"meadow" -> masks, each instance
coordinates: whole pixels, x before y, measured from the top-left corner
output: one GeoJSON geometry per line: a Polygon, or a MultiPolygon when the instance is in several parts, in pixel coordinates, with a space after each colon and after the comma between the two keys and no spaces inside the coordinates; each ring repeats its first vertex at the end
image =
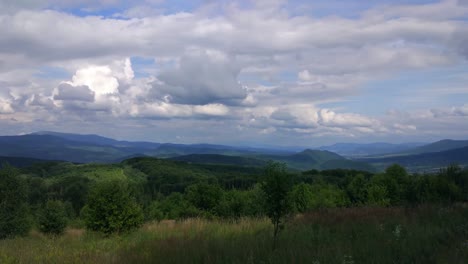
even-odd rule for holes
{"type": "Polygon", "coordinates": [[[242,218],[235,220],[211,220],[199,218],[193,218],[182,220],[165,220],[158,222],[149,222],[131,233],[105,235],[69,226],[64,234],[59,236],[48,236],[34,230],[25,237],[0,240],[0,263],[205,263],[468,263],[468,207],[462,203],[450,206],[384,207],[368,207],[321,209],[291,216],[280,234],[277,249],[272,249],[272,226],[268,218],[242,218]]]}

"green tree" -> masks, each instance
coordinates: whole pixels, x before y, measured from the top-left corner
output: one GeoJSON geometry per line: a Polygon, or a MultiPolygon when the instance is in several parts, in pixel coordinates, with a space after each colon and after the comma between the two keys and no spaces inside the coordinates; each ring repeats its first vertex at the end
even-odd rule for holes
{"type": "Polygon", "coordinates": [[[302,213],[311,208],[311,202],[313,199],[313,193],[311,185],[305,183],[301,183],[294,186],[291,195],[291,200],[293,204],[295,211],[302,213]]]}
{"type": "Polygon", "coordinates": [[[233,190],[225,191],[218,205],[215,209],[216,210],[216,214],[222,217],[229,218],[239,218],[243,216],[247,215],[248,195],[247,191],[242,191],[233,189],[233,190]]]}
{"type": "Polygon", "coordinates": [[[64,203],[60,201],[56,200],[50,200],[46,202],[46,203],[40,214],[38,221],[39,223],[39,230],[44,233],[48,234],[59,235],[63,233],[66,227],[67,223],[67,218],[64,203]]]}
{"type": "Polygon", "coordinates": [[[87,200],[87,204],[83,210],[83,215],[87,229],[103,232],[105,234],[125,232],[138,227],[142,224],[144,218],[141,207],[136,203],[135,198],[131,196],[128,184],[125,180],[113,180],[97,183],[90,192],[87,200]]]}
{"type": "Polygon", "coordinates": [[[215,207],[217,207],[221,199],[223,194],[223,190],[218,185],[205,183],[200,183],[188,186],[186,190],[186,194],[187,200],[191,202],[195,207],[206,212],[212,213],[215,207]]]}
{"type": "Polygon", "coordinates": [[[346,187],[347,192],[352,204],[359,205],[364,205],[367,200],[367,188],[366,190],[367,181],[363,174],[359,174],[357,175],[352,177],[351,181],[349,183],[346,187]]]}
{"type": "Polygon", "coordinates": [[[286,217],[292,210],[291,202],[289,198],[293,185],[292,177],[286,171],[286,165],[282,163],[272,162],[267,165],[264,174],[264,180],[262,183],[262,190],[264,191],[265,197],[266,214],[271,220],[274,227],[273,240],[273,249],[276,249],[277,240],[279,231],[284,228],[286,217]]]}
{"type": "Polygon", "coordinates": [[[386,206],[390,205],[390,199],[386,196],[388,196],[386,188],[384,186],[377,184],[372,183],[367,186],[367,197],[368,199],[367,203],[368,205],[377,206],[386,206]]]}
{"type": "Polygon", "coordinates": [[[0,170],[0,239],[11,237],[18,235],[24,235],[28,233],[32,225],[27,202],[28,194],[26,184],[18,175],[18,171],[14,168],[7,164],[3,164],[0,170]]]}
{"type": "Polygon", "coordinates": [[[400,205],[404,201],[407,194],[408,187],[409,181],[408,175],[404,167],[397,164],[393,164],[386,169],[383,179],[383,185],[386,189],[388,193],[388,197],[392,205],[400,205]]]}

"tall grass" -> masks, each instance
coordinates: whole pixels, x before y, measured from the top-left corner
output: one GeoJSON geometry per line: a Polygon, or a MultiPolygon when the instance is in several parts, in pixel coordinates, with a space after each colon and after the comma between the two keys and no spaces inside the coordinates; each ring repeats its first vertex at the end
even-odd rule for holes
{"type": "Polygon", "coordinates": [[[358,208],[318,210],[292,218],[280,235],[277,249],[272,251],[272,228],[268,219],[241,219],[237,221],[211,221],[200,219],[190,219],[183,221],[164,221],[157,223],[149,223],[138,230],[126,235],[106,237],[99,234],[86,232],[80,229],[69,229],[64,236],[52,238],[33,232],[28,237],[0,241],[0,263],[468,263],[468,209],[462,206],[448,207],[388,208],[358,208]]]}

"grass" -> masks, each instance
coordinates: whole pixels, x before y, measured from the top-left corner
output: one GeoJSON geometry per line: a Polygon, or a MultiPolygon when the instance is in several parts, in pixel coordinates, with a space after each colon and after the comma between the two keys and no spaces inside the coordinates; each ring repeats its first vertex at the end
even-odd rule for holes
{"type": "Polygon", "coordinates": [[[200,219],[190,219],[183,221],[163,221],[159,223],[149,223],[132,233],[118,236],[105,237],[99,234],[87,232],[80,229],[69,229],[63,236],[52,238],[33,231],[28,237],[0,241],[0,263],[468,263],[468,208],[460,205],[449,207],[387,208],[357,208],[320,210],[297,216],[290,220],[280,236],[278,250],[272,251],[271,237],[272,227],[267,219],[241,219],[237,221],[211,221],[200,219]]]}

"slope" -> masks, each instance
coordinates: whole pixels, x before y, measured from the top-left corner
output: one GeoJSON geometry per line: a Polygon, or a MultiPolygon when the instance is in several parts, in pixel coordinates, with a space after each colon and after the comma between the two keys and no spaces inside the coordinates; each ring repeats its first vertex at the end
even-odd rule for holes
{"type": "Polygon", "coordinates": [[[430,171],[453,164],[456,164],[464,166],[468,166],[468,147],[463,147],[444,151],[436,152],[432,152],[410,155],[402,156],[398,156],[379,158],[374,158],[360,159],[360,161],[367,162],[372,164],[380,168],[383,168],[394,163],[396,163],[406,167],[410,171],[430,171]]]}

